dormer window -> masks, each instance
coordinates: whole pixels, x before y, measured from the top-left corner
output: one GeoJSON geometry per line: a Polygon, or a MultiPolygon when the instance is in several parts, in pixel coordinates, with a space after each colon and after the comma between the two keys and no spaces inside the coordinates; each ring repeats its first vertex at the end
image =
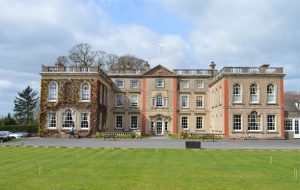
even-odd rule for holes
{"type": "Polygon", "coordinates": [[[300,102],[299,99],[296,103],[295,101],[295,105],[298,110],[300,110],[300,102]]]}

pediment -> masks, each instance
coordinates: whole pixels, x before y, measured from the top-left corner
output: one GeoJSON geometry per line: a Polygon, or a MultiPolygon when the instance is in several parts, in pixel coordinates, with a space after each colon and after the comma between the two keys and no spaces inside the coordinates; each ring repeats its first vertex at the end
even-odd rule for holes
{"type": "Polygon", "coordinates": [[[144,73],[143,74],[143,75],[150,76],[176,76],[176,74],[172,71],[161,65],[157,65],[157,66],[149,70],[144,73]]]}

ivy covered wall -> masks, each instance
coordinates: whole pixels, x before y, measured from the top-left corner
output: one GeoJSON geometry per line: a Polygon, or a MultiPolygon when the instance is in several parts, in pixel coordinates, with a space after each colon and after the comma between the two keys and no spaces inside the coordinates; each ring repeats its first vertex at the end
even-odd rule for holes
{"type": "Polygon", "coordinates": [[[105,122],[107,113],[106,107],[100,103],[100,95],[99,91],[101,84],[99,80],[95,79],[42,79],[41,82],[40,110],[40,123],[39,136],[58,136],[67,135],[68,131],[57,126],[57,130],[48,130],[46,124],[47,126],[47,112],[51,111],[56,112],[60,110],[69,108],[73,108],[79,111],[90,111],[90,131],[77,131],[82,136],[89,136],[99,130],[99,120],[100,112],[102,112],[103,120],[102,118],[102,123],[105,122]],[[91,86],[91,95],[90,102],[80,102],[80,88],[82,83],[89,82],[91,86]],[[53,81],[58,84],[58,101],[54,102],[48,102],[48,84],[53,81]]]}

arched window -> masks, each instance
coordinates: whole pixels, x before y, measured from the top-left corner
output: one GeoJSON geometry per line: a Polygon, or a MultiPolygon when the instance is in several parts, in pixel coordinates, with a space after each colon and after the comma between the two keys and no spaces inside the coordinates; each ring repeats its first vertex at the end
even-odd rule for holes
{"type": "Polygon", "coordinates": [[[276,103],[275,89],[274,85],[271,84],[267,86],[267,103],[276,103]]]}
{"type": "Polygon", "coordinates": [[[57,87],[57,83],[55,82],[51,82],[48,87],[48,100],[51,101],[57,101],[58,92],[57,87]]]}
{"type": "Polygon", "coordinates": [[[163,99],[161,95],[157,95],[156,98],[156,106],[158,107],[162,107],[163,105],[163,99]]]}
{"type": "Polygon", "coordinates": [[[67,109],[64,113],[63,111],[62,118],[62,127],[65,128],[70,128],[73,124],[74,126],[74,122],[73,113],[71,109],[67,109]]]}
{"type": "Polygon", "coordinates": [[[241,88],[239,84],[235,84],[233,87],[233,103],[241,103],[242,100],[241,95],[241,88]]]}
{"type": "Polygon", "coordinates": [[[256,84],[252,84],[250,87],[250,103],[259,103],[258,89],[256,84]]]}
{"type": "Polygon", "coordinates": [[[81,86],[81,100],[84,101],[90,101],[90,85],[87,83],[83,83],[81,86]]]}
{"type": "Polygon", "coordinates": [[[249,114],[251,115],[248,115],[248,130],[251,131],[260,130],[260,118],[257,112],[255,111],[254,111],[249,114]]]}

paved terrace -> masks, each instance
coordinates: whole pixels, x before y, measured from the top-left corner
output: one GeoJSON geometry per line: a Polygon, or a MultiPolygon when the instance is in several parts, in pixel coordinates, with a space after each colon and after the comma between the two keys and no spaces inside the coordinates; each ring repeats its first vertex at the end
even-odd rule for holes
{"type": "MultiPolygon", "coordinates": [[[[0,146],[22,146],[61,147],[72,147],[95,148],[155,148],[178,149],[185,149],[185,140],[171,140],[167,138],[152,137],[148,139],[115,139],[117,140],[109,139],[105,140],[101,139],[78,139],[56,138],[29,138],[22,140],[18,141],[1,143],[0,146]]],[[[243,141],[233,140],[222,140],[213,142],[209,140],[204,142],[201,141],[201,147],[204,149],[210,149],[233,150],[268,150],[300,150],[300,139],[298,140],[247,140],[243,141]]]]}

